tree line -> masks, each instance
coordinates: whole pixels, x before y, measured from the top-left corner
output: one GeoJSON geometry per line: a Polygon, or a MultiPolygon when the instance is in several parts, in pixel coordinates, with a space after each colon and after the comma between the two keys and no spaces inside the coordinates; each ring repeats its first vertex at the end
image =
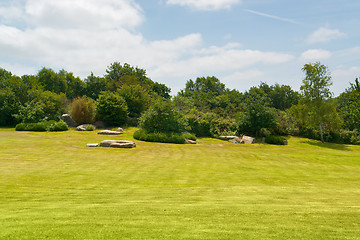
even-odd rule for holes
{"type": "Polygon", "coordinates": [[[168,127],[163,131],[188,131],[199,137],[215,137],[221,135],[236,135],[247,134],[259,137],[273,135],[290,135],[307,137],[324,141],[344,143],[360,144],[360,88],[358,78],[343,92],[335,98],[329,88],[332,84],[330,70],[319,62],[304,65],[302,69],[305,75],[299,92],[286,85],[269,85],[264,82],[244,92],[228,88],[215,76],[199,77],[194,80],[188,80],[182,90],[172,97],[170,95],[170,88],[149,78],[144,69],[114,62],[108,66],[104,76],[96,76],[92,73],[83,80],[64,70],[57,72],[49,68],[43,68],[35,75],[24,75],[19,77],[0,67],[0,126],[13,126],[21,122],[39,122],[49,120],[58,120],[62,113],[69,113],[79,123],[92,123],[100,119],[108,126],[122,125],[143,126],[151,122],[153,131],[162,130],[161,122],[168,127]],[[148,118],[155,119],[157,113],[164,121],[152,121],[148,118]]]}

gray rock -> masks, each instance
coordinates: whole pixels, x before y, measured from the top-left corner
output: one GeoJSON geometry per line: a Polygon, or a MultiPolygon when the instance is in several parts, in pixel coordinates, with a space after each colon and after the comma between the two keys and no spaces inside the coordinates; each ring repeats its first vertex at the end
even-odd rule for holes
{"type": "Polygon", "coordinates": [[[236,137],[231,139],[230,138],[229,142],[239,144],[243,144],[244,142],[245,141],[241,141],[243,140],[238,137],[236,137]]]}
{"type": "Polygon", "coordinates": [[[124,133],[124,132],[123,128],[119,127],[116,131],[117,132],[124,133]]]}
{"type": "Polygon", "coordinates": [[[73,120],[69,114],[63,114],[60,118],[70,127],[76,127],[77,125],[76,121],[73,120]]]}
{"type": "Polygon", "coordinates": [[[252,144],[256,143],[256,139],[252,137],[247,136],[243,136],[242,139],[243,142],[246,143],[252,144]]]}
{"type": "Polygon", "coordinates": [[[136,144],[134,142],[126,140],[105,140],[100,143],[101,148],[102,147],[106,147],[123,148],[132,148],[136,147],[136,144]]]}
{"type": "Polygon", "coordinates": [[[188,139],[185,139],[184,145],[185,144],[196,144],[196,141],[188,139]]]}
{"type": "Polygon", "coordinates": [[[97,143],[90,143],[85,146],[89,147],[97,147],[100,145],[97,143]]]}
{"type": "Polygon", "coordinates": [[[96,134],[105,135],[118,135],[123,134],[122,132],[107,130],[104,130],[100,131],[96,134]]]}
{"type": "MultiPolygon", "coordinates": [[[[86,127],[90,126],[92,124],[83,124],[76,127],[77,132],[78,131],[86,131],[86,127]]],[[[97,128],[93,125],[92,125],[95,130],[97,128]]]]}

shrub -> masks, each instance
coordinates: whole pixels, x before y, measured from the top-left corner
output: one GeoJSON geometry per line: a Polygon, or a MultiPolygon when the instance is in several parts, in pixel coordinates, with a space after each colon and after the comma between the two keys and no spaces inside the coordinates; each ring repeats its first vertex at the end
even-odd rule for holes
{"type": "Polygon", "coordinates": [[[180,144],[184,144],[186,138],[187,139],[196,140],[195,136],[189,133],[181,134],[180,133],[158,132],[149,133],[146,131],[142,129],[140,129],[134,133],[133,137],[138,140],[150,142],[172,143],[180,144]]]}
{"type": "Polygon", "coordinates": [[[45,120],[57,120],[65,110],[65,102],[66,98],[64,94],[58,94],[48,91],[34,90],[29,92],[29,97],[30,101],[26,102],[24,106],[20,106],[19,113],[12,115],[21,122],[30,123],[36,123],[45,120]]]}
{"type": "Polygon", "coordinates": [[[67,131],[69,129],[67,124],[63,121],[61,120],[58,122],[54,123],[49,126],[48,131],[67,131]]]}
{"type": "Polygon", "coordinates": [[[201,112],[196,112],[186,115],[187,120],[190,130],[190,132],[194,133],[196,136],[201,137],[210,137],[211,135],[210,129],[211,127],[211,119],[215,118],[214,117],[213,114],[205,114],[201,112]]]}
{"type": "Polygon", "coordinates": [[[269,144],[281,145],[285,145],[286,141],[286,138],[283,136],[270,135],[270,136],[265,137],[265,142],[269,144]]]}
{"type": "Polygon", "coordinates": [[[180,133],[186,131],[187,123],[185,118],[180,112],[176,110],[173,104],[170,100],[159,100],[150,107],[147,111],[143,113],[140,119],[140,127],[149,133],[162,132],[167,132],[180,133]]]}
{"type": "Polygon", "coordinates": [[[87,125],[85,129],[85,131],[94,131],[95,130],[93,125],[87,125]]]}
{"type": "Polygon", "coordinates": [[[49,120],[51,121],[47,121],[35,123],[21,123],[16,125],[15,130],[18,131],[36,131],[40,132],[47,131],[64,131],[68,130],[68,127],[66,123],[62,121],[57,122],[53,120],[49,120]]]}
{"type": "Polygon", "coordinates": [[[212,119],[210,123],[210,132],[212,137],[217,137],[223,135],[236,135],[236,129],[237,127],[235,121],[231,119],[223,118],[214,118],[216,119],[212,119]]]}
{"type": "Polygon", "coordinates": [[[146,89],[142,87],[139,85],[124,85],[118,92],[125,100],[127,104],[128,108],[129,116],[132,117],[140,117],[141,114],[148,108],[151,101],[151,98],[146,89]]]}
{"type": "Polygon", "coordinates": [[[102,92],[99,97],[96,103],[96,119],[101,120],[107,125],[113,126],[117,125],[121,125],[125,124],[128,116],[128,108],[126,102],[122,97],[117,94],[108,91],[106,92],[102,92]]]}
{"type": "Polygon", "coordinates": [[[92,99],[85,97],[78,97],[73,100],[70,106],[70,115],[78,124],[91,123],[95,120],[94,119],[96,111],[96,107],[94,102],[92,99]]]}

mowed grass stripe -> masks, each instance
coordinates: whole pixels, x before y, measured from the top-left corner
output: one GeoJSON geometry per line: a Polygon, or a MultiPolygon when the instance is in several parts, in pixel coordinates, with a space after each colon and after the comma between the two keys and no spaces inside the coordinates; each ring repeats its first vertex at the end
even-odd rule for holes
{"type": "Polygon", "coordinates": [[[197,145],[184,145],[137,142],[137,149],[85,148],[86,143],[98,142],[108,138],[132,140],[134,129],[129,128],[124,135],[115,137],[100,136],[93,132],[77,132],[73,131],[54,133],[15,132],[9,129],[0,129],[0,239],[360,239],[360,146],[321,144],[316,141],[299,138],[290,138],[288,146],[276,146],[259,144],[251,145],[236,145],[214,139],[199,139],[197,145]]]}

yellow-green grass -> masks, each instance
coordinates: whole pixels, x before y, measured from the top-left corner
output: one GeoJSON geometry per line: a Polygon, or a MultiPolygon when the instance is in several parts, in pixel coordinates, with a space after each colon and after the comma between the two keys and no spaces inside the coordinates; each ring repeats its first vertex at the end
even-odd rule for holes
{"type": "Polygon", "coordinates": [[[0,129],[0,239],[360,239],[360,146],[322,144],[316,141],[299,138],[289,138],[289,146],[277,146],[261,144],[233,144],[214,139],[198,139],[198,145],[184,145],[138,142],[134,149],[87,148],[85,144],[99,142],[105,139],[121,139],[132,140],[133,129],[126,129],[126,135],[111,137],[98,135],[94,132],[81,132],[71,131],[54,133],[16,132],[12,129],[0,129]]]}

